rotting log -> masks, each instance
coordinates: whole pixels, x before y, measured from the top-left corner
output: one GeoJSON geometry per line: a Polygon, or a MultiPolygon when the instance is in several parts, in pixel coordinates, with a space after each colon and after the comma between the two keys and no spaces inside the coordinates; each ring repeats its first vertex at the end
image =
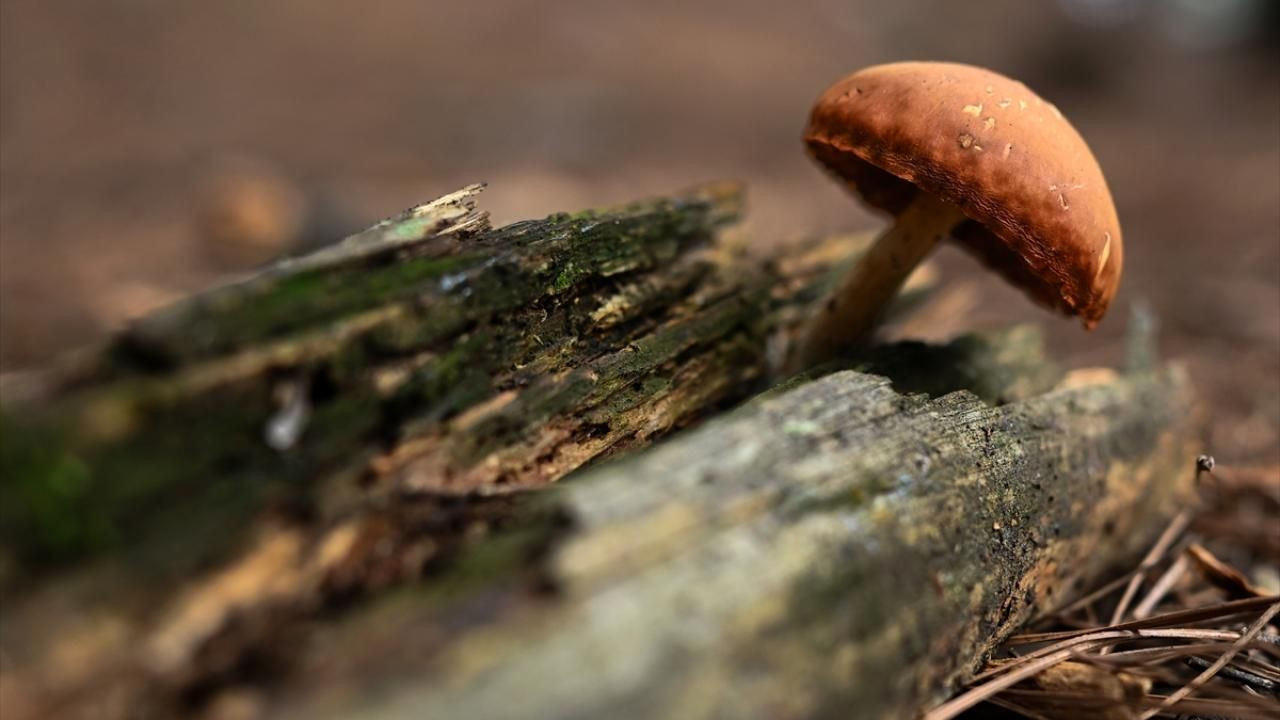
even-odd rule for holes
{"type": "MultiPolygon", "coordinates": [[[[863,237],[831,237],[793,246],[787,258],[746,256],[713,239],[719,228],[738,219],[742,187],[722,183],[620,208],[558,215],[492,230],[475,206],[476,185],[417,207],[311,255],[284,260],[242,280],[199,294],[137,322],[125,332],[48,372],[6,379],[0,399],[4,504],[0,506],[0,553],[22,568],[70,563],[103,551],[136,551],[157,570],[178,575],[226,552],[242,535],[235,532],[265,506],[300,505],[334,518],[354,511],[374,493],[492,494],[541,487],[598,458],[639,446],[750,395],[769,374],[769,345],[834,279],[831,269],[867,243],[863,237]]],[[[905,295],[898,311],[919,299],[925,280],[905,295]]]]}
{"type": "Polygon", "coordinates": [[[615,210],[560,215],[492,230],[474,204],[475,186],[405,213],[313,255],[283,261],[247,279],[201,294],[148,318],[57,372],[9,383],[3,408],[5,502],[0,511],[0,546],[25,567],[71,562],[95,552],[165,546],[182,537],[182,557],[151,558],[155,564],[183,569],[217,556],[244,523],[269,502],[300,502],[336,515],[349,511],[366,493],[349,491],[359,483],[461,494],[540,486],[619,445],[634,445],[748,392],[762,372],[766,309],[772,289],[760,265],[716,263],[710,241],[717,228],[737,217],[742,190],[725,184],[615,210]]]}
{"type": "Polygon", "coordinates": [[[0,630],[31,683],[95,706],[100,693],[137,700],[155,686],[178,691],[201,686],[274,640],[269,625],[305,618],[338,599],[372,593],[446,562],[456,547],[519,504],[501,496],[546,485],[584,464],[649,442],[751,395],[769,374],[770,340],[792,325],[865,239],[841,236],[793,245],[784,257],[754,257],[714,238],[719,228],[738,217],[742,188],[727,182],[615,209],[556,215],[491,231],[470,187],[404,213],[316,253],[286,260],[142,319],[119,335],[42,373],[5,377],[0,400],[0,587],[8,612],[0,614],[0,630]],[[42,648],[87,647],[79,674],[48,682],[42,648]],[[244,583],[244,568],[269,571],[280,583],[244,583]],[[204,609],[199,623],[183,620],[187,601],[204,609]],[[115,630],[103,636],[83,627],[84,616],[115,630]],[[161,646],[145,663],[140,647],[161,646]]]}
{"type": "MultiPolygon", "coordinates": [[[[887,347],[858,364],[911,369],[894,379],[845,370],[789,384],[646,452],[592,469],[546,492],[504,497],[474,538],[419,580],[351,605],[303,612],[347,573],[375,573],[381,557],[354,528],[392,528],[375,540],[400,548],[396,562],[431,551],[420,498],[403,497],[311,539],[295,525],[267,526],[241,560],[149,609],[145,622],[123,630],[110,615],[86,613],[64,631],[117,661],[99,664],[77,700],[97,710],[114,695],[159,716],[192,714],[191,686],[215,688],[213,704],[247,702],[265,717],[399,718],[432,717],[910,717],[963,682],[1005,635],[1034,613],[1064,603],[1082,586],[1141,550],[1188,498],[1192,476],[1192,397],[1179,369],[1055,374],[1038,354],[1037,333],[1021,330],[934,347],[911,343],[887,347]],[[934,388],[973,386],[989,399],[961,390],[936,396],[903,392],[925,379],[934,388]],[[244,655],[260,673],[246,683],[244,655]]],[[[5,620],[40,628],[55,610],[39,602],[5,620]]],[[[31,667],[10,667],[8,688],[28,689],[31,667]]]]}
{"type": "MultiPolygon", "coordinates": [[[[7,658],[4,705],[40,714],[137,710],[180,716],[265,663],[274,681],[250,690],[282,711],[372,712],[362,691],[391,685],[410,704],[419,694],[461,711],[487,708],[478,677],[513,677],[482,648],[529,640],[529,663],[556,660],[557,634],[606,655],[598,669],[627,675],[627,657],[689,658],[690,680],[744,682],[781,650],[811,662],[825,632],[842,657],[870,633],[847,613],[868,598],[794,565],[723,567],[707,560],[759,536],[760,561],[810,561],[836,578],[844,559],[855,577],[897,564],[883,555],[859,559],[860,534],[824,539],[841,552],[822,561],[809,528],[898,513],[917,528],[945,503],[992,502],[995,495],[946,489],[946,476],[996,486],[1031,517],[1068,531],[1068,541],[1029,539],[1000,520],[986,551],[966,545],[960,579],[992,571],[969,607],[983,611],[1048,558],[1086,556],[1062,578],[1085,577],[1129,548],[1093,553],[1106,529],[1136,544],[1182,488],[1185,386],[1155,372],[1041,397],[1059,375],[1040,355],[1037,335],[1023,330],[936,347],[907,343],[879,348],[851,363],[892,376],[898,390],[939,395],[965,387],[983,398],[898,396],[869,376],[843,372],[812,382],[797,378],[691,438],[714,438],[758,412],[756,432],[771,434],[757,458],[695,482],[688,473],[735,457],[714,443],[652,477],[652,459],[600,469],[548,496],[519,492],[713,414],[761,387],[775,349],[856,242],[812,242],[790,256],[763,259],[732,253],[712,235],[737,213],[741,195],[733,186],[712,186],[669,199],[488,230],[465,192],[404,214],[314,256],[293,260],[160,313],[57,373],[6,387],[3,466],[6,501],[0,508],[0,538],[18,568],[0,625],[7,658]],[[770,635],[737,635],[741,623],[773,627],[764,606],[724,605],[702,630],[744,664],[736,675],[728,656],[698,653],[677,636],[698,624],[664,627],[655,614],[637,654],[605,645],[646,627],[602,629],[584,620],[607,588],[664,576],[695,590],[653,586],[653,610],[706,605],[768,599],[716,572],[772,575],[772,602],[799,602],[814,587],[813,615],[781,611],[779,628],[809,631],[813,647],[780,644],[770,635]],[[1032,492],[1015,480],[1035,460],[1060,473],[1043,487],[1094,488],[1111,526],[1075,504],[1047,506],[1079,495],[1032,492]],[[896,486],[890,475],[847,475],[874,445],[885,468],[895,451],[924,453],[923,479],[896,486]],[[999,427],[1039,453],[993,441],[987,458],[963,439],[999,427]],[[1150,497],[1144,510],[1114,477],[1128,472],[1150,497]],[[391,683],[421,671],[448,680],[453,696],[428,682],[391,683]],[[574,566],[574,553],[595,553],[607,567],[574,566]],[[34,578],[27,568],[61,561],[62,572],[34,578]],[[822,480],[814,486],[788,469],[790,461],[822,480]],[[331,706],[329,692],[360,700],[331,706]],[[77,647],[72,671],[60,652],[77,647]]],[[[960,674],[980,645],[1028,611],[1032,600],[1008,594],[1006,614],[973,627],[932,666],[919,654],[881,656],[904,678],[884,702],[918,700],[960,674]]],[[[625,688],[593,672],[594,653],[577,677],[531,689],[529,710],[652,709],[673,675],[625,688]],[[574,705],[566,696],[579,682],[599,686],[574,705]]],[[[777,675],[723,707],[737,714],[768,711],[775,690],[816,712],[868,688],[827,673],[819,690],[791,687],[797,676],[777,675]]],[[[923,547],[882,537],[903,556],[904,584],[915,601],[923,547]]],[[[916,608],[965,624],[940,575],[939,604],[916,608]]],[[[965,512],[979,522],[996,509],[958,507],[940,532],[958,533],[965,512]]],[[[887,576],[856,585],[887,594],[898,585],[887,576]]],[[[685,438],[653,454],[662,458],[694,441],[685,438]]],[[[689,686],[680,690],[694,700],[718,697],[689,686]]]]}
{"type": "Polygon", "coordinates": [[[410,718],[423,716],[504,718],[913,717],[966,679],[1000,640],[1035,612],[1054,607],[1123,558],[1139,553],[1187,499],[1192,480],[1191,397],[1180,370],[1148,370],[1121,376],[1106,373],[1070,374],[1056,390],[997,407],[962,391],[935,398],[897,393],[885,378],[844,370],[766,397],[643,454],[595,469],[545,495],[544,520],[475,547],[458,568],[429,587],[364,608],[321,631],[298,663],[299,690],[271,697],[270,707],[282,717],[410,718]],[[338,658],[336,650],[357,637],[367,646],[356,659],[338,658]],[[332,695],[315,689],[335,683],[344,689],[332,695]]]}

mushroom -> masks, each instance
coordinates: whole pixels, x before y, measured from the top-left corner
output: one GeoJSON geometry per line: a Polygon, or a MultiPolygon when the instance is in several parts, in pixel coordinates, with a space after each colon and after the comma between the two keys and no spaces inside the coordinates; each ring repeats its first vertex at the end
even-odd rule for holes
{"type": "Polygon", "coordinates": [[[1117,289],[1122,269],[1122,237],[1114,205],[1100,168],[1085,142],[1055,107],[1018,82],[988,70],[959,64],[931,62],[903,62],[870,67],[849,75],[826,90],[814,105],[805,137],[808,152],[870,206],[893,213],[896,222],[880,236],[809,323],[792,362],[793,369],[813,366],[865,341],[908,275],[943,238],[950,236],[1037,302],[1081,319],[1088,330],[1100,321],[1117,289]]]}

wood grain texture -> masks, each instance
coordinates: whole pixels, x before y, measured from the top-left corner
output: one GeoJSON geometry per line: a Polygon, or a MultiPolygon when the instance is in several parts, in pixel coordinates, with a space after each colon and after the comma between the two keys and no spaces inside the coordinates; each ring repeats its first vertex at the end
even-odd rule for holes
{"type": "MultiPolygon", "coordinates": [[[[282,716],[409,718],[426,709],[442,717],[538,718],[553,717],[911,717],[961,683],[999,641],[1032,613],[1064,601],[1078,587],[1141,549],[1188,497],[1194,456],[1188,429],[1192,404],[1185,377],[1175,371],[1148,371],[1060,389],[997,407],[962,391],[935,398],[898,394],[884,378],[844,370],[766,398],[634,458],[599,468],[555,490],[549,500],[569,525],[541,562],[541,582],[555,590],[516,601],[506,572],[448,602],[438,598],[381,606],[347,619],[335,633],[386,639],[383,622],[404,632],[381,648],[365,695],[281,697],[282,716]],[[478,603],[490,611],[479,619],[462,611],[478,603]]],[[[323,674],[326,664],[311,656],[301,667],[323,674]]],[[[338,662],[347,684],[360,670],[338,662]]]]}

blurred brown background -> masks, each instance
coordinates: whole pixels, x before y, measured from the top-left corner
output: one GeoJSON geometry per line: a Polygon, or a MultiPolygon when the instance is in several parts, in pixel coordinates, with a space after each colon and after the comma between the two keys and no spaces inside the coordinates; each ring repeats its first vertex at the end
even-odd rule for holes
{"type": "Polygon", "coordinates": [[[1058,105],[1089,140],[1110,180],[1126,234],[1126,278],[1113,313],[1093,335],[1034,307],[952,249],[941,254],[948,283],[966,288],[961,328],[1031,320],[1048,327],[1055,353],[1067,363],[1118,362],[1131,304],[1146,301],[1161,321],[1163,352],[1187,359],[1212,408],[1207,450],[1229,458],[1280,462],[1280,3],[1263,0],[1094,0],[950,2],[599,1],[373,2],[222,0],[218,2],[0,0],[0,368],[33,366],[134,316],[281,249],[324,240],[477,179],[491,183],[483,201],[498,223],[665,192],[709,179],[739,177],[751,186],[750,236],[758,243],[779,243],[806,233],[879,225],[804,157],[798,139],[810,103],[829,82],[862,65],[901,59],[946,59],[981,64],[1021,79],[1058,105]]]}

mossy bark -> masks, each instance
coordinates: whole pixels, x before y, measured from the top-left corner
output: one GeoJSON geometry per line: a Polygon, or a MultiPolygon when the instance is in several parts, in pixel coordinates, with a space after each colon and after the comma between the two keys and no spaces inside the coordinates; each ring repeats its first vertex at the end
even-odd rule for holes
{"type": "Polygon", "coordinates": [[[740,189],[723,185],[614,210],[555,216],[487,232],[466,191],[406,213],[312,256],[285,261],[245,280],[203,294],[141,321],[108,344],[61,369],[10,388],[3,407],[5,509],[0,510],[0,546],[27,567],[70,562],[103,550],[141,548],[182,535],[182,555],[155,560],[183,567],[219,554],[254,513],[270,502],[299,502],[339,514],[350,509],[347,494],[329,498],[330,487],[372,481],[393,487],[462,494],[538,487],[621,444],[637,444],[747,391],[761,373],[768,286],[758,267],[718,265],[709,255],[712,233],[739,213],[740,189]]]}

